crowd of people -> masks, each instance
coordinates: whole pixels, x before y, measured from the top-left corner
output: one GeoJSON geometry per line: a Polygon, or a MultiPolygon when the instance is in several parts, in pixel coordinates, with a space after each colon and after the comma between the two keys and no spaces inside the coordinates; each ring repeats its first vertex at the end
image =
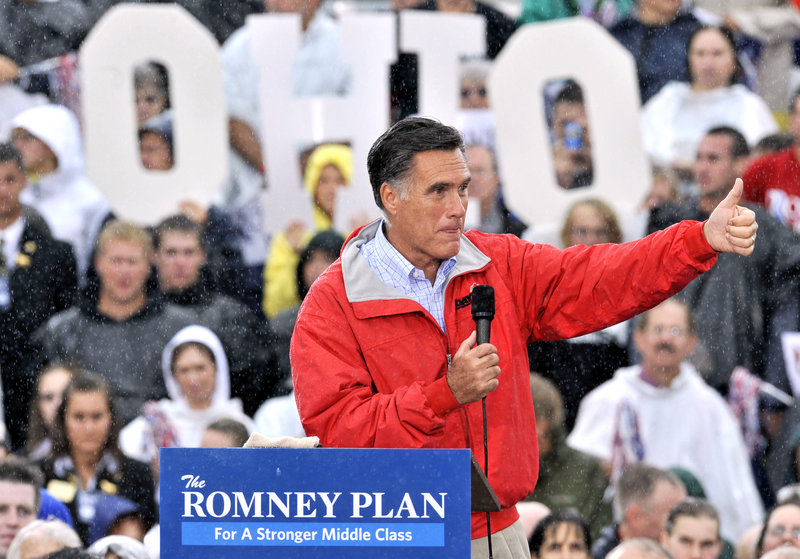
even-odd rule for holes
{"type": "MultiPolygon", "coordinates": [[[[384,314],[390,291],[442,289],[450,261],[436,254],[417,287],[405,285],[400,269],[381,272],[381,252],[421,226],[402,216],[404,196],[393,196],[389,182],[372,186],[389,229],[353,221],[344,231],[334,230],[337,193],[350,184],[354,166],[352,146],[339,140],[302,146],[297,161],[312,206],[313,228],[297,220],[268,239],[258,201],[266,183],[256,65],[251,58],[246,15],[267,12],[299,12],[304,35],[290,85],[295,96],[346,94],[354,85],[341,51],[341,32],[335,13],[317,0],[176,1],[211,31],[221,45],[230,148],[230,175],[209,207],[187,200],[157,224],[128,222],[86,175],[79,112],[56,91],[52,69],[77,51],[88,32],[115,0],[0,0],[0,88],[15,88],[18,105],[0,107],[0,454],[0,557],[66,557],[62,548],[85,549],[102,557],[158,558],[159,448],[242,446],[253,431],[270,437],[320,435],[325,446],[417,446],[420,438],[445,429],[438,415],[494,391],[496,386],[439,392],[432,412],[423,402],[444,378],[439,370],[416,371],[404,381],[402,398],[420,411],[414,419],[376,419],[344,397],[333,406],[323,390],[348,387],[359,402],[397,382],[404,372],[380,376],[396,356],[375,348],[370,371],[358,371],[319,345],[337,324],[380,347],[384,331],[358,323],[350,309],[339,312],[306,297],[315,282],[342,255],[340,287],[328,274],[328,288],[379,297],[374,317],[384,314]],[[322,376],[311,362],[331,359],[322,376]],[[295,389],[302,391],[304,408],[295,403],[295,389]],[[372,271],[385,285],[364,279],[372,271]]],[[[569,299],[562,302],[565,318],[537,316],[553,322],[552,332],[525,317],[518,329],[529,337],[491,342],[514,354],[515,377],[500,376],[497,394],[523,422],[532,398],[535,417],[525,432],[497,440],[531,447],[498,450],[513,454],[519,479],[496,488],[518,504],[531,556],[540,559],[794,557],[800,554],[800,405],[792,395],[800,384],[800,365],[786,358],[784,334],[800,328],[800,92],[792,92],[787,56],[800,36],[800,12],[788,2],[683,2],[679,0],[523,1],[518,19],[480,0],[432,0],[408,5],[397,0],[391,8],[481,14],[486,20],[486,56],[462,62],[459,111],[492,123],[488,78],[494,61],[519,25],[565,17],[592,17],[635,58],[641,98],[642,141],[653,168],[651,184],[629,185],[642,202],[632,228],[614,201],[595,196],[591,125],[580,82],[570,78],[550,83],[544,93],[557,185],[581,193],[563,217],[558,249],[619,245],[686,220],[705,222],[725,200],[737,177],[744,177],[743,204],[754,211],[759,237],[750,256],[718,249],[714,266],[666,300],[648,311],[627,314],[598,302],[597,317],[575,319],[569,299]]],[[[505,263],[521,259],[510,243],[481,233],[533,240],[532,229],[503,199],[502,152],[464,131],[470,203],[477,205],[474,269],[480,269],[480,250],[501,251],[505,263]]],[[[140,162],[150,172],[168,172],[176,165],[169,74],[158,61],[142,61],[133,75],[140,162]]],[[[402,52],[390,73],[391,119],[399,121],[418,112],[417,56],[402,52]]],[[[620,287],[653,304],[673,292],[659,284],[632,286],[633,273],[614,279],[620,287]]],[[[457,169],[459,142],[416,154],[435,168],[457,169]]],[[[609,278],[598,267],[605,248],[593,249],[580,269],[607,295],[609,278]]],[[[709,256],[681,236],[693,254],[680,263],[703,273],[709,256]]],[[[414,318],[448,334],[449,309],[414,318]]],[[[658,267],[636,251],[640,274],[658,267]]],[[[498,517],[503,529],[514,521],[516,512],[498,517]]],[[[422,344],[415,357],[439,358],[422,344]]],[[[546,247],[543,257],[555,263],[562,256],[546,247]]],[[[473,517],[473,535],[487,527],[473,517]]],[[[634,257],[622,247],[613,258],[634,257]]]]}

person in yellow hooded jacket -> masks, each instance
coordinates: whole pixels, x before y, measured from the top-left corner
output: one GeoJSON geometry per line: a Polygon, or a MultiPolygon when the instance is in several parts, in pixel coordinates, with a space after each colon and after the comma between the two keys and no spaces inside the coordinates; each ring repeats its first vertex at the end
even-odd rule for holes
{"type": "Polygon", "coordinates": [[[272,318],[282,311],[298,304],[300,300],[296,284],[296,270],[301,252],[314,234],[332,228],[335,205],[336,191],[350,183],[353,167],[351,147],[343,144],[322,144],[314,149],[308,159],[304,174],[304,184],[313,201],[313,215],[315,230],[307,230],[300,221],[291,223],[285,231],[274,236],[271,242],[268,256],[264,271],[264,289],[263,310],[268,318],[272,318]]]}

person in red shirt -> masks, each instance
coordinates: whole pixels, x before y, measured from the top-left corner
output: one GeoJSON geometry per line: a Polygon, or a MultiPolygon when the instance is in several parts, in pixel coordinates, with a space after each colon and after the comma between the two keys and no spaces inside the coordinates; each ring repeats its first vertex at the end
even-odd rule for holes
{"type": "Polygon", "coordinates": [[[744,174],[744,199],[763,205],[778,219],[796,232],[800,232],[800,88],[793,95],[789,108],[790,116],[790,131],[795,140],[795,145],[787,149],[760,157],[750,164],[744,174]]]}

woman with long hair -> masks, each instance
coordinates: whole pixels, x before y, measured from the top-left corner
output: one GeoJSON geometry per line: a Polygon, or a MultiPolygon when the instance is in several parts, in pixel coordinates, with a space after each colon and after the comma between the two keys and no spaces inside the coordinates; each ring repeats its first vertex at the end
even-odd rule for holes
{"type": "Polygon", "coordinates": [[[148,465],[129,458],[122,454],[117,445],[120,427],[109,385],[106,380],[97,374],[82,371],[75,374],[66,388],[56,416],[52,442],[52,454],[41,465],[47,481],[46,488],[57,498],[66,504],[74,520],[76,530],[86,545],[90,545],[89,534],[101,494],[117,495],[133,501],[150,524],[156,521],[155,485],[148,465]]]}

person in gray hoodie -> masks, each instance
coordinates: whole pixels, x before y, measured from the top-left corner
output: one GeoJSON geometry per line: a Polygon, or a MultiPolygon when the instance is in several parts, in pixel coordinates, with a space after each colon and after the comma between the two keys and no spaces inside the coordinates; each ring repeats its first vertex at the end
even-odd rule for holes
{"type": "Polygon", "coordinates": [[[144,402],[167,397],[167,391],[160,370],[160,356],[164,347],[176,332],[196,321],[196,314],[166,302],[158,294],[148,294],[147,283],[151,273],[152,240],[149,233],[140,227],[127,222],[112,221],[100,232],[94,261],[99,279],[99,287],[95,293],[91,286],[85,290],[79,304],[55,315],[32,335],[35,359],[34,368],[55,360],[67,360],[104,377],[111,385],[122,426],[138,416],[144,402]]]}

